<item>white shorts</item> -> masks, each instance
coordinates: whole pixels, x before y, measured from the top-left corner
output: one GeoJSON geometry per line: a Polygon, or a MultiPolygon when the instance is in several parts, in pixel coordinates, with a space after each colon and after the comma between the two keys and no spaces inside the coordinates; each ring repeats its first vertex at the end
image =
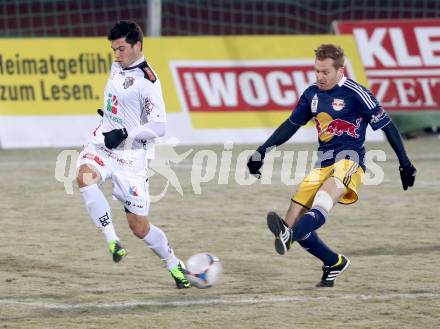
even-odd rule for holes
{"type": "Polygon", "coordinates": [[[92,165],[99,173],[101,177],[100,185],[111,178],[113,186],[112,195],[123,204],[126,209],[132,213],[145,216],[148,214],[150,204],[149,191],[149,186],[147,176],[147,166],[148,162],[143,152],[126,150],[122,151],[113,151],[108,149],[103,146],[94,144],[86,144],[78,157],[77,164],[77,169],[84,164],[92,165]]]}

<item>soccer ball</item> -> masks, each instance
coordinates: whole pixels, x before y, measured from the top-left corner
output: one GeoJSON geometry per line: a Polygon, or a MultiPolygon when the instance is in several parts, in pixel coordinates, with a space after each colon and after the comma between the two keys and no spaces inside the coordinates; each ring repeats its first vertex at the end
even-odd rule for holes
{"type": "Polygon", "coordinates": [[[205,252],[193,255],[189,258],[186,263],[186,278],[190,281],[192,285],[198,288],[208,288],[212,286],[218,282],[222,270],[222,266],[219,258],[212,254],[205,252]]]}

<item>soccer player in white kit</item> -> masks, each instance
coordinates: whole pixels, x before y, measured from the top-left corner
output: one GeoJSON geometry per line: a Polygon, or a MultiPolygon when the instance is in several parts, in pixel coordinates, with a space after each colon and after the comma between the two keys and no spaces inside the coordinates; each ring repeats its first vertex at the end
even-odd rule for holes
{"type": "Polygon", "coordinates": [[[174,254],[163,231],[148,221],[149,200],[147,169],[148,160],[154,158],[154,144],[157,138],[163,136],[166,130],[166,116],[160,81],[145,59],[142,52],[143,40],[143,32],[136,23],[128,21],[118,21],[110,31],[108,37],[115,55],[115,61],[112,66],[110,76],[105,88],[103,117],[101,123],[95,130],[92,137],[84,147],[78,160],[78,170],[77,181],[88,212],[94,223],[103,233],[107,241],[114,262],[118,262],[128,253],[121,243],[113,226],[110,206],[98,185],[111,178],[113,185],[112,195],[123,204],[129,226],[135,236],[143,240],[153,252],[163,260],[175,281],[178,289],[191,287],[184,274],[184,265],[174,254]]]}

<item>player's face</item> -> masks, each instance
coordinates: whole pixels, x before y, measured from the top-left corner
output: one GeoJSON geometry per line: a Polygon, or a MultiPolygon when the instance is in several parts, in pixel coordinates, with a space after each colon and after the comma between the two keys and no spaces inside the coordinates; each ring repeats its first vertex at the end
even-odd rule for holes
{"type": "Polygon", "coordinates": [[[317,82],[319,89],[324,90],[329,90],[333,88],[340,80],[343,76],[343,68],[336,69],[334,65],[334,59],[329,58],[322,60],[315,60],[315,71],[317,82]]]}
{"type": "Polygon", "coordinates": [[[115,61],[119,63],[124,68],[130,67],[133,63],[141,57],[142,52],[141,47],[140,41],[133,45],[133,46],[126,42],[125,38],[121,38],[112,41],[111,46],[114,52],[115,57],[115,61]]]}

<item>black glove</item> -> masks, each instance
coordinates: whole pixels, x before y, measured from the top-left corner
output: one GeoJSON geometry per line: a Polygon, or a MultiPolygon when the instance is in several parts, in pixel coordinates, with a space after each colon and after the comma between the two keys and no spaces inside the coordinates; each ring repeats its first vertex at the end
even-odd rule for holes
{"type": "Polygon", "coordinates": [[[128,137],[127,130],[124,128],[120,129],[114,129],[108,132],[103,132],[105,145],[108,149],[112,149],[115,148],[123,141],[128,137]]]}
{"type": "Polygon", "coordinates": [[[102,118],[104,115],[104,113],[102,109],[97,109],[98,116],[99,114],[102,118]]]}
{"type": "Polygon", "coordinates": [[[247,166],[248,168],[250,173],[254,176],[259,179],[261,178],[261,174],[260,169],[263,165],[264,155],[262,155],[257,151],[252,154],[252,156],[248,159],[247,166]]]}
{"type": "Polygon", "coordinates": [[[408,187],[412,187],[414,184],[416,173],[416,169],[410,162],[410,164],[404,167],[399,167],[400,174],[402,183],[403,189],[407,191],[408,187]]]}

